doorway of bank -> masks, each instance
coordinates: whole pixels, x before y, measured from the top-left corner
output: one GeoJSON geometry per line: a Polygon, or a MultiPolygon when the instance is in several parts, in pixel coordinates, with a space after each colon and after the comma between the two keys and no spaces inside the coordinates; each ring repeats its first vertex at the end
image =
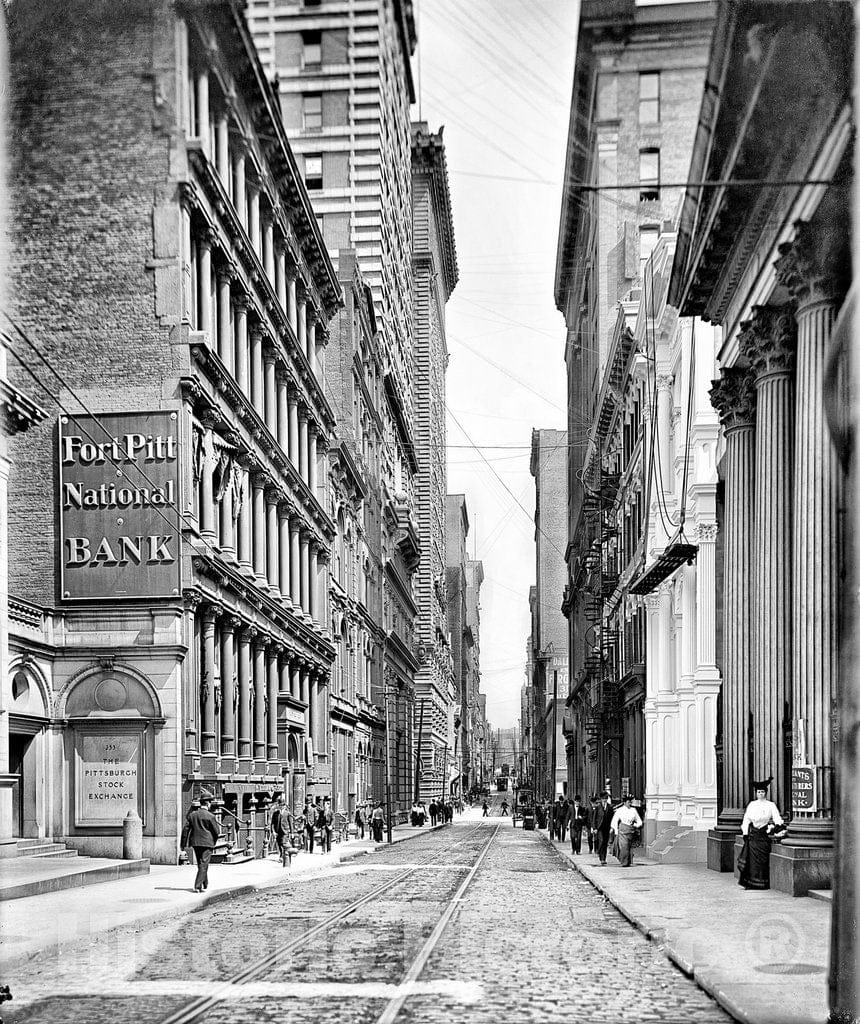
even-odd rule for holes
{"type": "Polygon", "coordinates": [[[16,838],[27,838],[25,807],[25,794],[27,789],[26,764],[26,756],[35,736],[10,733],[9,740],[9,770],[10,774],[18,777],[12,786],[12,835],[16,838]]]}

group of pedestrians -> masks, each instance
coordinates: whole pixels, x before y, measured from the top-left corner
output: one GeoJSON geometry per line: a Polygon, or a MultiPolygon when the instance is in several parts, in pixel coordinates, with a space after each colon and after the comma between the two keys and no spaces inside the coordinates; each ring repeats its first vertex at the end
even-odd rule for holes
{"type": "Polygon", "coordinates": [[[563,843],[569,831],[572,854],[581,855],[582,843],[584,834],[589,852],[597,854],[601,866],[606,866],[609,849],[624,867],[631,867],[633,847],[638,844],[642,826],[641,818],[633,805],[632,795],[625,795],[621,803],[615,808],[608,791],[598,795],[593,795],[588,804],[584,804],[580,795],[575,795],[572,800],[562,796],[547,806],[538,804],[537,815],[539,827],[547,827],[551,838],[563,843]]]}

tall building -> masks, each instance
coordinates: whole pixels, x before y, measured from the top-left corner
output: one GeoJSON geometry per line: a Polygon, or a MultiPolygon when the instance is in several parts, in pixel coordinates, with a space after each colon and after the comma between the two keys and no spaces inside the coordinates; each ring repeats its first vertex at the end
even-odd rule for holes
{"type": "Polygon", "coordinates": [[[432,780],[428,788],[435,784],[441,786],[437,780],[449,774],[447,759],[449,753],[453,761],[459,793],[463,775],[464,763],[463,752],[467,742],[467,695],[471,676],[475,640],[470,628],[468,613],[467,542],[469,523],[465,494],[447,494],[446,499],[446,586],[445,603],[451,662],[451,697],[446,703],[442,750],[437,753],[435,742],[432,746],[422,744],[422,760],[424,767],[424,777],[432,780]]]}
{"type": "Polygon", "coordinates": [[[442,778],[439,770],[440,756],[447,740],[452,711],[459,704],[463,729],[462,702],[455,689],[446,605],[446,519],[447,467],[445,381],[448,358],[445,331],[445,306],[456,284],[458,275],[443,136],[428,131],[426,123],[415,123],[412,128],[413,274],[414,286],[414,394],[416,455],[418,466],[416,501],[422,559],[415,579],[418,610],[417,634],[421,656],[416,682],[416,698],[425,709],[420,758],[435,767],[423,777],[429,791],[438,792],[442,778]]]}
{"type": "Polygon", "coordinates": [[[480,690],[481,680],[480,657],[480,591],[484,578],[483,564],[481,560],[467,559],[465,569],[466,597],[466,625],[471,643],[471,652],[461,706],[462,793],[479,789],[481,758],[479,737],[481,733],[481,713],[480,690]]]}
{"type": "Polygon", "coordinates": [[[851,272],[848,202],[853,175],[854,119],[851,71],[854,34],[851,7],[838,3],[772,5],[750,1],[720,6],[689,171],[691,181],[719,176],[731,185],[751,179],[782,183],[777,187],[687,191],[684,201],[669,296],[685,316],[703,316],[723,329],[718,378],[710,394],[721,421],[718,455],[723,495],[717,549],[722,552],[723,594],[718,613],[723,671],[718,741],[720,760],[719,818],[709,836],[708,863],[715,870],[732,870],[740,844],[737,830],[753,781],[773,777],[771,795],[790,822],[787,835],[770,853],[770,887],[797,895],[835,883],[831,992],[834,1017],[856,1001],[856,983],[839,977],[856,959],[856,830],[840,829],[840,813],[855,805],[850,781],[836,778],[840,752],[849,771],[856,771],[856,755],[847,734],[857,729],[839,660],[846,566],[842,530],[844,472],[849,463],[846,363],[851,327],[850,301],[845,300],[851,272]],[[712,82],[726,84],[715,104],[712,82]],[[836,857],[834,843],[846,843],[836,857]]]}
{"type": "Polygon", "coordinates": [[[230,846],[259,845],[264,830],[242,831],[279,790],[298,808],[306,794],[329,795],[333,779],[328,736],[330,668],[335,654],[328,629],[327,576],[334,525],[328,513],[326,452],[335,418],[323,390],[326,325],[342,299],[340,287],[282,123],[277,97],[263,71],[238,1],[213,6],[145,0],[130,7],[97,0],[85,7],[22,0],[9,13],[13,43],[12,119],[15,138],[10,306],[13,318],[45,358],[48,420],[12,442],[17,473],[10,488],[10,590],[22,609],[10,668],[33,695],[24,768],[24,834],[55,836],[90,854],[121,854],[123,817],[135,810],[143,821],[143,854],[156,862],[176,863],[181,824],[193,797],[206,788],[219,799],[230,846]]]}
{"type": "MultiPolygon", "coordinates": [[[[630,746],[631,765],[642,757],[632,739],[643,731],[644,706],[633,674],[622,689],[613,655],[620,641],[615,601],[604,604],[617,587],[617,571],[610,571],[618,552],[618,520],[652,514],[651,498],[628,487],[624,493],[635,505],[626,511],[619,504],[618,453],[601,447],[600,409],[613,411],[612,400],[601,408],[601,388],[617,389],[625,382],[607,377],[622,308],[632,289],[642,286],[649,309],[664,281],[643,282],[642,271],[665,222],[676,216],[684,189],[677,186],[686,180],[713,24],[714,4],[703,2],[640,5],[633,0],[585,0],[581,5],[556,265],[555,299],[568,327],[565,354],[568,381],[569,511],[566,542],[567,578],[564,607],[569,623],[571,704],[586,710],[573,755],[581,760],[580,777],[617,789],[634,771],[622,772],[623,753],[630,746]]],[[[644,452],[641,439],[643,408],[637,407],[633,388],[622,411],[623,431],[640,431],[637,465],[644,452]]]]}
{"type": "MultiPolygon", "coordinates": [[[[342,317],[337,328],[347,334],[337,343],[340,359],[328,374],[329,394],[346,441],[367,447],[368,486],[381,495],[378,522],[372,496],[364,500],[364,539],[357,541],[353,525],[353,549],[379,547],[380,561],[369,587],[382,587],[382,628],[369,658],[375,664],[381,650],[382,674],[380,690],[372,689],[370,701],[391,724],[390,741],[382,756],[395,817],[406,816],[413,796],[415,708],[415,680],[421,652],[414,623],[418,607],[413,577],[422,555],[417,517],[414,353],[412,222],[412,162],[409,108],[414,96],[410,59],[417,42],[410,0],[347,0],[343,3],[249,0],[248,18],[262,61],[277,84],[284,123],[290,135],[326,243],[343,281],[356,266],[372,297],[377,366],[370,375],[381,373],[381,394],[369,400],[356,399],[359,409],[345,403],[354,390],[349,352],[354,353],[355,326],[342,317]],[[370,404],[376,407],[380,423],[361,420],[370,404]]],[[[342,620],[335,635],[347,663],[365,655],[349,645],[350,626],[344,636],[342,620]]],[[[338,730],[344,754],[349,760],[349,727],[338,730]]],[[[378,760],[378,745],[371,743],[371,760],[378,760]]],[[[339,526],[347,528],[349,516],[345,511],[339,526]]],[[[347,545],[346,534],[337,543],[347,545]]]]}
{"type": "Polygon", "coordinates": [[[568,631],[562,608],[566,574],[565,555],[567,524],[567,476],[568,436],[566,431],[536,428],[532,431],[530,471],[535,481],[535,516],[536,584],[530,601],[532,614],[531,655],[533,698],[535,702],[533,726],[539,746],[538,787],[541,795],[554,799],[555,793],[566,792],[567,774],[563,723],[568,684],[568,631]]]}

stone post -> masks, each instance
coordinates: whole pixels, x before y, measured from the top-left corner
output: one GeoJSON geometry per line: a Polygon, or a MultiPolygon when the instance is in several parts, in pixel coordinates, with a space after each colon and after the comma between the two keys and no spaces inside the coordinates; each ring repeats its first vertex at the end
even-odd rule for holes
{"type": "Polygon", "coordinates": [[[749,709],[752,702],[754,673],[755,459],[755,374],[749,369],[732,368],[724,370],[711,389],[711,400],[720,417],[725,439],[724,472],[724,517],[722,737],[722,805],[718,810],[717,826],[708,834],[708,866],[711,870],[732,871],[734,867],[734,846],[749,795],[748,759],[749,741],[749,709]]]}

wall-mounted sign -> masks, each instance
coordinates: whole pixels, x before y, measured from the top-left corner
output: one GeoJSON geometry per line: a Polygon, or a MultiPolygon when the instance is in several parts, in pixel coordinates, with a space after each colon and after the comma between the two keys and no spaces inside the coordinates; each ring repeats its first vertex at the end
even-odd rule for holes
{"type": "Polygon", "coordinates": [[[171,597],[180,594],[181,538],[178,507],[180,474],[178,418],[174,411],[90,416],[61,416],[59,426],[60,569],[61,597],[66,600],[171,597]]]}
{"type": "Polygon", "coordinates": [[[80,826],[120,826],[130,809],[142,815],[141,796],[141,734],[121,735],[100,732],[96,734],[78,734],[76,741],[75,784],[75,825],[80,826]]]}
{"type": "Polygon", "coordinates": [[[793,812],[801,811],[810,812],[817,810],[816,772],[814,765],[794,765],[791,770],[791,803],[793,812]]]}
{"type": "Polygon", "coordinates": [[[302,726],[305,724],[305,714],[303,711],[289,707],[285,707],[284,712],[284,719],[288,722],[302,726]]]}

